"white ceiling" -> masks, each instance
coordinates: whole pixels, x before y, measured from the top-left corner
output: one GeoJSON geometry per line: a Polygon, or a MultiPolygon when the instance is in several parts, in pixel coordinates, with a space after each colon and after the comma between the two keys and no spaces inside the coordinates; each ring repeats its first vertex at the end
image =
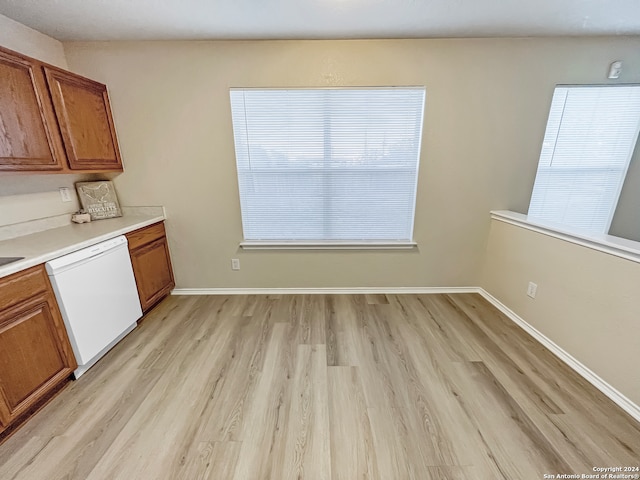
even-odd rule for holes
{"type": "Polygon", "coordinates": [[[60,40],[251,39],[380,38],[587,35],[640,35],[640,0],[0,0],[0,13],[60,40]]]}

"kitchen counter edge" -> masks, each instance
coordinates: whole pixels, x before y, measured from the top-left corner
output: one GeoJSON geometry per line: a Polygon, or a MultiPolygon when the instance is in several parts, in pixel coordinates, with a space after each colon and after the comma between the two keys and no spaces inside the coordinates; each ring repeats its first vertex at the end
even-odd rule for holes
{"type": "MultiPolygon", "coordinates": [[[[0,267],[0,278],[25,270],[31,267],[96,244],[101,242],[165,220],[165,215],[138,215],[127,215],[113,219],[95,221],[88,224],[73,224],[0,242],[0,254],[4,249],[5,244],[15,243],[39,236],[43,236],[54,231],[59,234],[63,229],[69,229],[69,237],[78,237],[78,230],[84,226],[98,223],[109,222],[117,227],[96,234],[90,235],[79,241],[75,238],[69,245],[52,247],[54,248],[31,256],[25,255],[24,259],[0,267]]],[[[14,250],[6,256],[22,256],[19,250],[14,250]]]]}

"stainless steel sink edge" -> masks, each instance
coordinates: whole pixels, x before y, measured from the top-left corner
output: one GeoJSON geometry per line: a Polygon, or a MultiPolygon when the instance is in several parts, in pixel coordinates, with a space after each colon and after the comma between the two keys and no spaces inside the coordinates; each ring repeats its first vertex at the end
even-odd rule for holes
{"type": "Polygon", "coordinates": [[[22,260],[26,257],[0,257],[0,267],[13,263],[20,260],[22,260]]]}

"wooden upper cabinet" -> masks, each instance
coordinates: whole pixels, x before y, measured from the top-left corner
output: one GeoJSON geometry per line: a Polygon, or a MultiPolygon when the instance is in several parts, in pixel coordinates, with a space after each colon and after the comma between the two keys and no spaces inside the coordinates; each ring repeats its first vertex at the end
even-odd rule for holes
{"type": "Polygon", "coordinates": [[[65,161],[64,154],[45,80],[41,67],[30,59],[19,57],[0,49],[0,170],[61,170],[65,161]]]}
{"type": "Polygon", "coordinates": [[[0,171],[18,171],[48,173],[69,173],[123,171],[122,164],[108,97],[105,85],[0,47],[0,171]]]}
{"type": "Polygon", "coordinates": [[[122,170],[122,165],[106,87],[102,84],[60,69],[44,67],[55,112],[62,137],[70,169],[75,170],[122,170]]]}

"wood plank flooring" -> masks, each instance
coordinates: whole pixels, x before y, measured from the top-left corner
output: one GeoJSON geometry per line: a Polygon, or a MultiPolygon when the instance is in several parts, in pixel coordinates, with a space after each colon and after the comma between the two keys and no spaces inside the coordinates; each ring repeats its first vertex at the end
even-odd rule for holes
{"type": "Polygon", "coordinates": [[[475,293],[450,295],[330,295],[169,297],[147,316],[146,320],[78,381],[73,383],[0,447],[0,480],[212,479],[219,480],[303,479],[316,480],[543,479],[545,474],[590,474],[595,466],[640,466],[640,425],[475,293]]]}

